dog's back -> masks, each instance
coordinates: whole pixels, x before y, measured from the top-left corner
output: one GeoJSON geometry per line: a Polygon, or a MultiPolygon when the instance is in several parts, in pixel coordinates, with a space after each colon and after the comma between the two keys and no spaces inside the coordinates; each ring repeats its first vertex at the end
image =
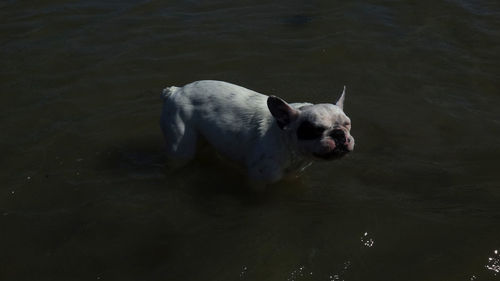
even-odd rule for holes
{"type": "MultiPolygon", "coordinates": [[[[194,150],[193,143],[200,135],[215,147],[219,152],[236,161],[245,161],[245,151],[254,147],[257,139],[261,139],[263,134],[267,133],[273,122],[266,104],[267,96],[227,82],[205,80],[191,83],[180,88],[173,86],[164,89],[162,93],[164,101],[164,108],[162,114],[161,124],[167,143],[171,148],[170,154],[177,154],[181,152],[194,150]]],[[[187,156],[192,157],[186,153],[180,153],[187,156]]]]}

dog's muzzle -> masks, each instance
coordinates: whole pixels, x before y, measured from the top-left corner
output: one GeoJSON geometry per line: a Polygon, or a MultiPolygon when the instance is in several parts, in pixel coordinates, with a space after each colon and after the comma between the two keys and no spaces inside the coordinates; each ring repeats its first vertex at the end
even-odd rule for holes
{"type": "Polygon", "coordinates": [[[339,129],[335,129],[330,133],[330,137],[334,140],[335,144],[335,149],[343,150],[347,150],[347,147],[346,142],[347,142],[345,133],[344,131],[339,129]]]}
{"type": "Polygon", "coordinates": [[[335,145],[333,149],[326,153],[323,153],[313,154],[317,157],[328,160],[336,159],[341,157],[351,151],[348,148],[348,143],[351,139],[347,138],[346,134],[343,130],[339,129],[335,129],[329,134],[330,138],[334,141],[335,145]]]}

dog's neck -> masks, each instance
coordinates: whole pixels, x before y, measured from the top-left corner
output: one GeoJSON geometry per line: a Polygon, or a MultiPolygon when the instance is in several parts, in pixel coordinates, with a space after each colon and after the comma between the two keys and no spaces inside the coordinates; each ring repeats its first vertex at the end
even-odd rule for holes
{"type": "Polygon", "coordinates": [[[293,132],[289,132],[278,129],[281,130],[281,136],[288,159],[286,167],[284,169],[285,174],[294,174],[298,175],[306,168],[311,165],[313,161],[307,156],[303,153],[297,150],[292,140],[292,136],[289,134],[293,134],[293,132]]]}

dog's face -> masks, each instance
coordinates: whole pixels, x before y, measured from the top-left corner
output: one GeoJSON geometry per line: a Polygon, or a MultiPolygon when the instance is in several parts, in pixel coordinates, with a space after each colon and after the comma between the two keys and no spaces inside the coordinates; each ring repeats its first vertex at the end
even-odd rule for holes
{"type": "Polygon", "coordinates": [[[328,160],[339,158],[353,150],[354,146],[354,138],[350,135],[351,125],[351,121],[343,111],[343,105],[345,94],[345,89],[338,101],[334,104],[319,104],[302,106],[298,108],[294,108],[281,99],[273,96],[268,97],[268,107],[281,129],[286,131],[299,152],[318,158],[328,160]]]}

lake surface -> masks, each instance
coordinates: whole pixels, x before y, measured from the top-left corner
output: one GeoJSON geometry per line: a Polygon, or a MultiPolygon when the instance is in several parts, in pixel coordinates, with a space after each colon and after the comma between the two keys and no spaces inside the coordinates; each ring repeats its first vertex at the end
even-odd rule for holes
{"type": "Polygon", "coordinates": [[[62,1],[6,1],[0,1],[0,125],[2,154],[0,165],[0,280],[325,280],[500,280],[500,2],[495,0],[401,1],[62,1]],[[244,176],[206,150],[190,165],[174,173],[165,167],[164,145],[158,122],[161,108],[160,89],[202,79],[224,80],[292,102],[334,102],[347,84],[345,110],[352,119],[356,150],[340,161],[313,164],[298,181],[279,182],[264,192],[253,192],[243,188],[244,176]]]}

